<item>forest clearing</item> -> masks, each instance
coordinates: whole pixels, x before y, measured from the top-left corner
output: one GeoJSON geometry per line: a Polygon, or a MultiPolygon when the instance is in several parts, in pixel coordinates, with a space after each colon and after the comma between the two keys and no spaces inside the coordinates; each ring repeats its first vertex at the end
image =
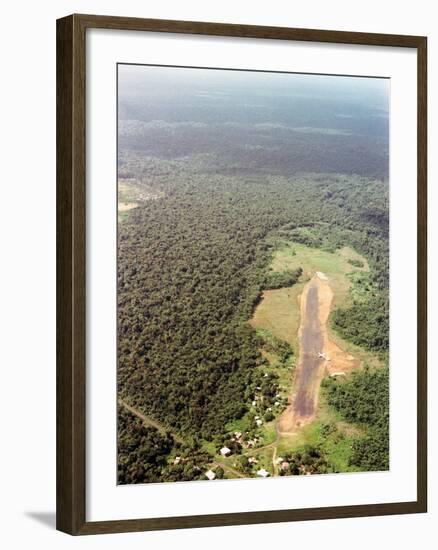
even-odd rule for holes
{"type": "MultiPolygon", "coordinates": [[[[260,330],[269,331],[277,337],[287,339],[299,349],[295,372],[289,379],[282,377],[288,397],[288,405],[278,418],[273,421],[277,439],[267,446],[272,454],[272,469],[276,470],[276,458],[279,447],[282,453],[301,447],[308,436],[303,427],[314,422],[319,408],[320,416],[326,416],[328,412],[323,405],[318,404],[321,382],[325,376],[344,376],[360,366],[362,362],[330,340],[327,324],[335,297],[331,285],[335,287],[339,293],[336,297],[337,304],[343,304],[348,300],[350,284],[347,274],[356,271],[368,271],[367,261],[354,251],[346,247],[335,253],[322,251],[291,242],[282,242],[273,258],[270,269],[277,271],[295,268],[299,264],[303,266],[305,282],[297,283],[294,287],[265,291],[262,301],[255,312],[251,324],[260,330]],[[348,262],[352,259],[361,263],[362,267],[354,267],[348,262]],[[330,275],[318,270],[325,268],[330,275]]],[[[337,423],[342,431],[357,435],[357,430],[346,423],[337,423]]],[[[266,452],[266,447],[262,451],[266,452]]]]}

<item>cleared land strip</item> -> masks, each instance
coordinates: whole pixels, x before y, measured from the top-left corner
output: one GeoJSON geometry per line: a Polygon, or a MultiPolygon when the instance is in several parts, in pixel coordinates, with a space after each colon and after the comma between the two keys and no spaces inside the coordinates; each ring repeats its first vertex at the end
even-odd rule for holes
{"type": "Polygon", "coordinates": [[[278,433],[293,433],[301,426],[309,423],[314,419],[316,411],[320,386],[327,364],[325,356],[328,341],[326,323],[330,310],[333,294],[324,274],[317,273],[305,286],[301,298],[301,322],[299,332],[300,351],[298,364],[294,382],[295,389],[290,399],[290,404],[282,414],[277,425],[278,433]]]}

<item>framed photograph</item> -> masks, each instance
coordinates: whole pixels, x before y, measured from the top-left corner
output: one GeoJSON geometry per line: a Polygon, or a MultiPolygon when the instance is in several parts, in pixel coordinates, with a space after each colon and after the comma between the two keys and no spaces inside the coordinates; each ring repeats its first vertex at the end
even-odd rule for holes
{"type": "Polygon", "coordinates": [[[425,37],[82,15],[73,15],[57,21],[57,528],[73,535],[426,512],[427,506],[426,388],[426,266],[427,69],[425,37]]]}

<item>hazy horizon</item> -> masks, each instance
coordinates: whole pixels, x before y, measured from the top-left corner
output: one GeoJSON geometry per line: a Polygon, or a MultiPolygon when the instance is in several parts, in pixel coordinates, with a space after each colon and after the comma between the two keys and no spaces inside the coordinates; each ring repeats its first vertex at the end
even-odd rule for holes
{"type": "Polygon", "coordinates": [[[173,158],[202,153],[219,154],[225,163],[234,164],[237,151],[244,150],[239,159],[245,159],[247,169],[264,156],[274,173],[277,169],[286,172],[312,169],[304,159],[309,148],[318,151],[323,161],[318,168],[318,156],[312,160],[313,171],[333,171],[377,176],[386,179],[388,175],[389,131],[389,103],[390,79],[304,74],[138,65],[118,65],[118,92],[119,144],[121,152],[126,148],[141,151],[152,156],[173,158]],[[345,164],[335,159],[339,149],[350,158],[345,164]],[[299,153],[300,161],[293,160],[299,153]]]}

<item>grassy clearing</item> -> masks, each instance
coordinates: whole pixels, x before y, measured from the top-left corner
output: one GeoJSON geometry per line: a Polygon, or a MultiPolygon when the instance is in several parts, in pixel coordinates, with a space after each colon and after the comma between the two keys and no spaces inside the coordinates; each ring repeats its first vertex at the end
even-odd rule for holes
{"type": "Polygon", "coordinates": [[[337,250],[333,253],[292,242],[282,241],[278,249],[274,254],[271,269],[278,272],[284,271],[288,269],[296,269],[301,266],[303,270],[302,282],[305,283],[311,278],[316,271],[322,271],[329,279],[330,285],[334,293],[334,305],[338,306],[346,302],[351,284],[348,274],[354,271],[369,271],[369,267],[366,259],[347,246],[337,250]],[[364,267],[356,267],[350,263],[351,260],[361,262],[364,267]]]}
{"type": "Polygon", "coordinates": [[[164,193],[154,190],[144,183],[140,182],[133,178],[118,178],[118,216],[119,222],[126,219],[130,210],[137,207],[146,201],[156,199],[162,197],[164,193]]]}
{"type": "Polygon", "coordinates": [[[139,191],[138,187],[133,179],[118,179],[118,201],[117,205],[118,215],[118,221],[123,222],[127,217],[130,210],[137,207],[139,203],[139,191]]]}
{"type": "Polygon", "coordinates": [[[118,210],[122,210],[127,209],[127,205],[137,204],[140,199],[140,190],[138,185],[135,179],[118,179],[118,210]]]}
{"type": "MultiPolygon", "coordinates": [[[[257,330],[266,330],[275,336],[292,344],[294,350],[298,354],[298,333],[300,322],[299,300],[304,286],[316,271],[321,271],[327,276],[334,295],[332,308],[348,305],[353,297],[352,289],[355,299],[372,291],[372,287],[369,281],[369,268],[367,260],[349,247],[343,247],[334,253],[288,241],[281,241],[273,257],[271,269],[277,272],[296,269],[302,266],[303,272],[300,282],[290,288],[264,291],[262,302],[258,306],[250,323],[257,330]],[[362,263],[362,267],[355,266],[350,261],[362,263]]],[[[330,328],[330,320],[327,324],[330,339],[340,347],[358,358],[363,363],[379,367],[380,363],[376,355],[344,340],[330,328]]]]}
{"type": "Polygon", "coordinates": [[[254,316],[250,322],[253,327],[257,329],[267,330],[275,336],[290,343],[296,350],[298,341],[298,331],[300,322],[299,301],[299,296],[302,291],[303,284],[299,283],[290,288],[285,288],[281,289],[264,291],[262,300],[256,309],[254,316]]]}
{"type": "Polygon", "coordinates": [[[298,349],[298,333],[300,322],[299,300],[303,287],[316,271],[322,271],[329,279],[330,285],[334,293],[334,307],[347,304],[350,299],[349,290],[351,286],[351,277],[353,272],[365,272],[369,271],[367,260],[350,248],[345,247],[332,253],[293,242],[282,241],[274,254],[271,266],[272,271],[280,272],[302,268],[303,272],[300,282],[292,287],[265,291],[261,302],[257,308],[250,324],[256,329],[267,330],[275,336],[288,342],[293,345],[294,349],[298,349]],[[357,267],[351,264],[349,260],[355,260],[362,263],[364,267],[357,267]]]}
{"type": "MultiPolygon", "coordinates": [[[[354,282],[360,293],[373,292],[369,282],[369,268],[367,260],[348,247],[331,252],[288,241],[281,241],[275,250],[270,268],[274,272],[281,272],[303,268],[303,274],[299,282],[292,287],[265,291],[250,323],[266,341],[272,335],[293,345],[294,355],[285,363],[281,363],[277,354],[271,351],[260,350],[268,363],[258,367],[265,373],[274,373],[278,376],[279,392],[281,397],[287,397],[291,391],[294,368],[299,350],[298,333],[300,322],[300,296],[304,286],[316,271],[321,271],[328,277],[330,285],[334,293],[332,308],[347,305],[352,295],[350,291],[354,282]]],[[[226,424],[226,432],[256,432],[259,439],[258,448],[242,449],[242,456],[257,458],[258,463],[252,467],[252,476],[259,468],[264,468],[272,474],[274,453],[279,457],[307,446],[318,447],[323,449],[329,461],[337,471],[345,472],[355,470],[349,464],[354,439],[360,436],[361,432],[353,426],[342,421],[339,415],[328,406],[321,391],[317,415],[314,421],[301,429],[294,435],[277,435],[276,419],[255,429],[254,421],[255,409],[250,409],[242,418],[226,424]]],[[[351,353],[364,363],[375,364],[378,359],[372,354],[342,340],[330,327],[328,322],[329,338],[343,349],[351,353]]],[[[224,459],[217,454],[214,444],[209,444],[207,450],[219,460],[242,471],[237,454],[224,459]]],[[[277,418],[283,407],[273,411],[277,418]]],[[[228,472],[226,477],[234,477],[228,472]]]]}
{"type": "MultiPolygon", "coordinates": [[[[303,274],[300,281],[292,287],[265,291],[250,323],[262,334],[269,333],[290,343],[295,350],[294,363],[299,350],[298,333],[300,322],[300,309],[299,300],[304,286],[316,271],[321,271],[327,276],[334,295],[332,308],[347,305],[352,297],[350,290],[353,282],[362,281],[362,292],[369,292],[369,267],[366,259],[348,247],[331,252],[288,241],[281,241],[275,250],[270,268],[274,272],[281,272],[303,268],[303,274]]],[[[277,440],[275,421],[264,426],[262,439],[264,444],[276,442],[277,456],[308,446],[319,446],[323,448],[331,464],[339,471],[352,471],[349,461],[352,448],[352,443],[359,433],[353,426],[342,422],[340,418],[326,403],[321,394],[317,416],[314,422],[304,427],[295,435],[283,435],[277,440]]],[[[279,368],[275,354],[262,351],[269,364],[262,367],[267,372],[273,371],[278,375],[282,395],[289,395],[292,384],[292,369],[279,368]]],[[[330,338],[343,349],[358,357],[362,362],[372,364],[377,360],[374,355],[342,340],[330,327],[328,322],[330,338]]],[[[251,452],[268,471],[272,471],[272,458],[274,450],[273,446],[259,452],[255,450],[251,452]]]]}
{"type": "Polygon", "coordinates": [[[270,447],[259,452],[256,456],[258,462],[256,466],[255,465],[255,470],[266,469],[272,476],[273,472],[273,458],[274,448],[270,447]]]}
{"type": "Polygon", "coordinates": [[[275,422],[269,422],[264,425],[264,428],[262,432],[261,444],[264,445],[270,445],[270,444],[275,442],[276,440],[277,435],[276,431],[275,422]]]}
{"type": "Polygon", "coordinates": [[[248,412],[241,418],[233,421],[226,424],[225,428],[225,432],[246,432],[252,429],[253,425],[252,417],[252,413],[248,412]]]}

